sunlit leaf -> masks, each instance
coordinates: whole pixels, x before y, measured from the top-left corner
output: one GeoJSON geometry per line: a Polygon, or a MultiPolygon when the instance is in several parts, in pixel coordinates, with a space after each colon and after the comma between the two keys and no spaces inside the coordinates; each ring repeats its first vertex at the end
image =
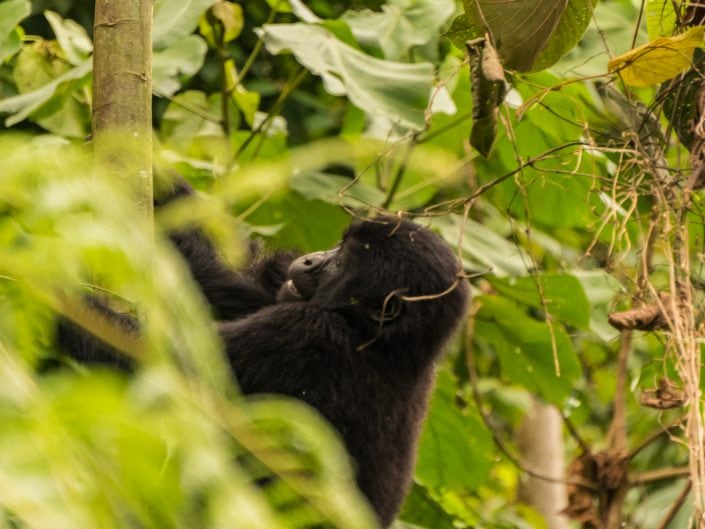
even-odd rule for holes
{"type": "Polygon", "coordinates": [[[432,83],[433,67],[430,63],[408,64],[381,60],[365,54],[341,42],[322,26],[299,24],[264,25],[259,31],[269,51],[274,54],[290,50],[301,63],[317,75],[321,76],[327,91],[335,95],[346,95],[357,106],[372,115],[380,114],[400,124],[413,129],[421,129],[424,125],[424,112],[428,103],[432,83]]]}
{"type": "Polygon", "coordinates": [[[390,0],[383,5],[381,12],[349,10],[341,17],[350,27],[357,40],[362,44],[378,46],[383,52],[386,59],[398,60],[413,47],[423,45],[437,37],[439,31],[450,17],[455,13],[455,2],[448,0],[418,0],[412,2],[408,0],[390,0]]]}
{"type": "Polygon", "coordinates": [[[647,0],[645,8],[646,21],[649,38],[654,39],[660,37],[672,35],[676,26],[678,19],[674,3],[670,0],[647,0]]]}
{"type": "Polygon", "coordinates": [[[221,1],[212,6],[213,16],[221,22],[225,31],[223,38],[223,42],[229,42],[236,39],[242,31],[244,24],[242,8],[239,4],[235,4],[230,2],[221,1]]]}
{"type": "Polygon", "coordinates": [[[694,50],[702,45],[705,32],[705,26],[699,26],[690,29],[679,35],[672,37],[661,37],[649,42],[611,60],[608,65],[609,71],[618,73],[626,84],[634,86],[648,86],[663,82],[676,76],[691,67],[694,50]]]}
{"type": "Polygon", "coordinates": [[[153,36],[153,45],[155,49],[161,49],[191,34],[198,25],[201,15],[218,0],[155,0],[154,5],[153,36]]]}
{"type": "Polygon", "coordinates": [[[59,44],[66,55],[68,61],[73,65],[77,65],[84,61],[93,51],[93,44],[84,28],[72,20],[68,19],[64,19],[56,13],[47,10],[44,14],[50,24],[59,44]]]}
{"type": "Polygon", "coordinates": [[[34,112],[51,99],[61,87],[76,81],[79,81],[90,73],[92,68],[92,64],[90,60],[86,60],[78,65],[41,87],[33,91],[4,99],[0,101],[0,113],[7,113],[11,114],[5,121],[6,126],[11,126],[25,119],[34,112]]]}

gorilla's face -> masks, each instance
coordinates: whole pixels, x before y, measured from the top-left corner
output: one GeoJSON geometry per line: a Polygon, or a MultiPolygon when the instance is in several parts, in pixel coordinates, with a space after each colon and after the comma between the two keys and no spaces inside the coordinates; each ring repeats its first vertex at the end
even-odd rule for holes
{"type": "Polygon", "coordinates": [[[341,247],[337,247],[327,251],[320,251],[304,255],[293,261],[288,270],[288,278],[279,291],[278,300],[283,302],[292,301],[303,301],[311,299],[316,293],[320,287],[333,281],[340,275],[342,268],[341,247]]]}
{"type": "Polygon", "coordinates": [[[440,295],[457,282],[458,263],[450,249],[432,232],[410,221],[388,216],[379,216],[372,220],[353,222],[343,235],[342,242],[331,250],[311,253],[298,258],[289,267],[286,279],[278,292],[277,301],[282,302],[308,302],[332,310],[354,310],[375,322],[396,320],[407,300],[416,296],[429,296],[425,303],[416,303],[413,310],[417,314],[410,320],[419,321],[438,312],[436,305],[444,305],[449,301],[440,295]]]}

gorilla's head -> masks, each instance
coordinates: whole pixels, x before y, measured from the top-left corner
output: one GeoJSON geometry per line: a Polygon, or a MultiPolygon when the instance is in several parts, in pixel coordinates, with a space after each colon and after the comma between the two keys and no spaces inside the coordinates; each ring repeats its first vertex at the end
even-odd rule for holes
{"type": "MultiPolygon", "coordinates": [[[[308,254],[298,258],[289,267],[288,278],[280,290],[279,300],[305,302],[327,309],[344,311],[350,309],[366,315],[369,321],[387,324],[401,318],[408,324],[429,325],[423,318],[432,315],[434,320],[442,319],[444,305],[448,305],[448,312],[454,314],[468,301],[466,280],[459,279],[459,266],[457,258],[439,237],[426,228],[407,220],[386,216],[380,216],[372,220],[353,223],[345,233],[341,244],[330,250],[308,254]]],[[[433,323],[443,326],[439,320],[433,323]]]]}

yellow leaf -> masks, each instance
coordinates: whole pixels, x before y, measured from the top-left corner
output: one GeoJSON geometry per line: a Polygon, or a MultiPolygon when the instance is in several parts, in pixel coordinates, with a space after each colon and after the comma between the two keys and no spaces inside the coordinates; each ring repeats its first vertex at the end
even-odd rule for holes
{"type": "Polygon", "coordinates": [[[679,35],[671,37],[662,37],[649,42],[611,60],[608,65],[609,72],[619,72],[624,82],[629,85],[636,86],[648,86],[660,83],[672,78],[686,70],[692,66],[692,58],[694,50],[702,45],[705,34],[705,26],[696,26],[679,35]]]}

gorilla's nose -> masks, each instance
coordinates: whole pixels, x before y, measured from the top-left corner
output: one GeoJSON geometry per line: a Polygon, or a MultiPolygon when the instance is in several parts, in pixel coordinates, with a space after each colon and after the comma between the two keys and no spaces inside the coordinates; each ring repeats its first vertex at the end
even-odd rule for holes
{"type": "Polygon", "coordinates": [[[318,268],[325,262],[326,258],[326,252],[315,252],[303,256],[298,259],[292,263],[292,267],[300,270],[309,272],[318,268]]]}

